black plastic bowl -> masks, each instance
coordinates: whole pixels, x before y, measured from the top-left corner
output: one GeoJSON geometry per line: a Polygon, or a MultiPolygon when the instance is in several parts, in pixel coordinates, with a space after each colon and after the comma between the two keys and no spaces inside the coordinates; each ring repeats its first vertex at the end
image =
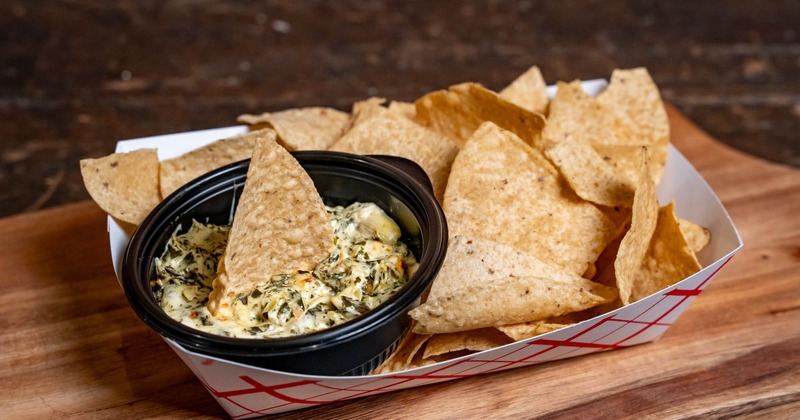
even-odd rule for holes
{"type": "Polygon", "coordinates": [[[150,281],[155,278],[154,259],[161,255],[170,236],[180,227],[187,230],[193,219],[207,223],[230,224],[246,176],[249,160],[231,164],[196,179],[168,197],[154,209],[134,233],[127,247],[122,264],[122,283],[127,299],[138,316],[153,329],[191,351],[228,360],[285,372],[321,375],[360,375],[369,373],[391,353],[410,326],[409,310],[418,304],[421,295],[439,271],[447,249],[448,233],[444,215],[432,193],[430,182],[421,168],[411,161],[397,157],[375,156],[365,157],[336,152],[305,151],[292,153],[312,179],[327,205],[346,205],[356,201],[376,203],[397,222],[403,233],[401,238],[411,249],[420,264],[417,272],[404,287],[382,304],[358,318],[323,331],[287,338],[265,339],[228,338],[199,331],[171,319],[159,306],[150,287],[150,281]]]}

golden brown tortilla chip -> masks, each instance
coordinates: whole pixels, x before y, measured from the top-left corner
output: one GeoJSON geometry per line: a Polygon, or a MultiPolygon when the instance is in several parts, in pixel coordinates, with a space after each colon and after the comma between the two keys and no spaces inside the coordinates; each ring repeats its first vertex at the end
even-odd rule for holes
{"type": "Polygon", "coordinates": [[[430,364],[443,362],[451,360],[476,353],[475,351],[465,350],[455,351],[446,353],[439,355],[431,356],[427,359],[423,359],[420,354],[417,355],[413,363],[426,362],[432,363],[430,364]]]}
{"type": "Polygon", "coordinates": [[[688,220],[680,219],[678,221],[680,229],[686,241],[695,254],[701,251],[710,241],[711,237],[710,232],[705,228],[688,220]]]}
{"type": "Polygon", "coordinates": [[[617,234],[627,229],[626,225],[630,222],[631,214],[631,208],[621,207],[612,207],[602,206],[598,205],[597,207],[608,219],[612,221],[613,225],[617,227],[617,234]]]}
{"type": "Polygon", "coordinates": [[[635,68],[633,69],[617,69],[613,71],[608,87],[597,96],[597,101],[616,113],[618,117],[631,120],[630,126],[634,131],[634,135],[640,139],[647,139],[642,143],[651,146],[669,142],[669,121],[658,89],[646,68],[635,68]]]}
{"type": "Polygon", "coordinates": [[[399,101],[391,101],[388,107],[389,111],[405,117],[413,121],[416,119],[416,107],[414,103],[411,103],[399,101]]]}
{"type": "Polygon", "coordinates": [[[421,357],[416,357],[424,344],[428,341],[431,336],[415,334],[413,331],[409,331],[401,341],[396,350],[378,367],[371,373],[376,374],[380,374],[396,372],[423,366],[429,364],[435,363],[435,361],[423,361],[421,357]]]}
{"type": "Polygon", "coordinates": [[[350,123],[350,114],[330,108],[316,107],[292,109],[257,115],[244,114],[237,117],[238,122],[250,125],[253,130],[268,127],[274,128],[278,135],[278,142],[290,151],[299,150],[324,150],[340,138],[350,123]]]}
{"type": "Polygon", "coordinates": [[[586,278],[591,280],[596,274],[597,272],[597,268],[595,264],[596,263],[591,263],[584,273],[583,272],[582,277],[586,278]]]}
{"type": "Polygon", "coordinates": [[[580,81],[574,81],[570,83],[559,82],[557,93],[551,102],[547,123],[542,134],[545,149],[549,149],[564,141],[582,142],[589,144],[638,145],[642,142],[634,136],[632,127],[592,97],[583,91],[580,81]]]}
{"type": "Polygon", "coordinates": [[[509,277],[486,283],[480,284],[461,289],[437,299],[431,299],[408,313],[417,323],[413,331],[419,334],[440,334],[533,321],[584,310],[605,303],[613,301],[617,295],[616,290],[579,277],[571,279],[549,279],[537,277],[509,277]]]}
{"type": "Polygon", "coordinates": [[[518,249],[489,240],[455,235],[450,238],[445,259],[439,272],[431,287],[428,300],[437,299],[461,289],[507,277],[536,276],[546,278],[571,279],[576,276],[565,272],[543,262],[534,256],[518,249]]]}
{"type": "Polygon", "coordinates": [[[603,251],[595,262],[596,268],[596,273],[592,280],[605,285],[616,287],[616,276],[614,266],[621,242],[629,227],[629,225],[614,238],[603,251]]]}
{"type": "Polygon", "coordinates": [[[639,144],[647,146],[650,155],[652,176],[657,184],[660,179],[665,165],[670,133],[669,119],[657,87],[646,68],[636,68],[632,69],[617,69],[613,71],[608,87],[597,96],[597,102],[614,112],[617,117],[627,122],[639,144]]]}
{"type": "Polygon", "coordinates": [[[519,76],[509,85],[499,93],[500,97],[525,109],[542,114],[546,113],[549,100],[546,84],[538,67],[533,65],[525,72],[519,76]]]}
{"type": "MultiPolygon", "coordinates": [[[[440,271],[431,288],[428,300],[435,300],[455,291],[509,277],[534,276],[570,280],[576,277],[544,263],[533,256],[514,248],[488,240],[467,238],[457,235],[450,238],[447,255],[440,271]]],[[[491,329],[481,329],[477,330],[433,336],[426,348],[425,359],[431,355],[463,350],[480,351],[508,343],[491,337],[497,337],[496,331],[490,334],[491,329]]],[[[519,326],[520,329],[529,330],[531,327],[519,326]]]]}
{"type": "MultiPolygon", "coordinates": [[[[628,180],[635,186],[638,182],[638,174],[640,169],[641,157],[641,149],[642,145],[613,145],[593,144],[592,147],[605,163],[612,168],[617,175],[623,177],[628,180]]],[[[659,182],[654,176],[654,182],[659,182]]],[[[652,152],[648,147],[648,153],[652,152]]]]}
{"type": "Polygon", "coordinates": [[[659,211],[659,207],[654,185],[649,166],[649,159],[646,148],[643,148],[639,180],[634,197],[631,226],[621,241],[614,265],[617,286],[622,303],[626,305],[632,302],[631,295],[637,281],[637,277],[647,252],[649,244],[655,230],[659,211]]]}
{"type": "Polygon", "coordinates": [[[634,185],[628,178],[617,173],[612,166],[609,166],[590,144],[578,141],[563,141],[546,151],[546,154],[558,169],[578,196],[588,201],[598,204],[611,207],[617,206],[624,207],[631,207],[634,193],[634,185]]]}
{"type": "Polygon", "coordinates": [[[555,169],[540,152],[528,146],[512,133],[488,122],[481,126],[458,154],[452,166],[443,204],[451,233],[486,239],[520,249],[564,271],[578,275],[584,272],[616,234],[616,226],[592,204],[584,201],[574,194],[555,169]]]}
{"type": "Polygon", "coordinates": [[[351,115],[352,115],[350,124],[343,134],[349,132],[350,130],[361,122],[374,117],[385,115],[388,111],[388,109],[382,105],[386,102],[386,98],[376,97],[372,97],[367,99],[355,102],[352,107],[351,115]]]}
{"type": "Polygon", "coordinates": [[[459,351],[482,351],[487,350],[514,342],[508,336],[493,328],[480,328],[482,329],[445,334],[439,334],[431,336],[427,343],[422,358],[427,359],[431,357],[459,351]]]}
{"type": "Polygon", "coordinates": [[[92,198],[100,208],[113,217],[130,224],[138,225],[161,200],[159,189],[159,163],[156,149],[141,149],[126,153],[117,153],[95,159],[84,159],[80,161],[81,174],[86,188],[92,198]]]}
{"type": "Polygon", "coordinates": [[[519,341],[554,331],[574,324],[571,323],[566,323],[556,322],[550,319],[501,326],[497,327],[498,330],[510,338],[515,341],[519,341]]]}
{"type": "Polygon", "coordinates": [[[636,280],[631,295],[631,301],[640,300],[680,281],[699,271],[702,267],[697,260],[691,248],[682,235],[678,220],[674,212],[674,203],[670,203],[659,210],[657,223],[644,260],[636,274],[636,280]]]}
{"type": "Polygon", "coordinates": [[[160,163],[160,180],[161,196],[166,197],[185,184],[201,175],[223,166],[227,164],[250,158],[257,138],[265,136],[270,129],[263,129],[216,141],[172,159],[165,160],[160,163]]]}
{"type": "MultiPolygon", "coordinates": [[[[656,89],[654,93],[662,110],[658,113],[654,104],[648,105],[656,114],[651,120],[629,109],[630,99],[625,96],[632,93],[619,88],[619,82],[612,81],[609,88],[595,99],[583,91],[579,81],[558,84],[559,90],[550,105],[550,111],[547,124],[543,132],[544,149],[549,149],[565,141],[590,144],[610,167],[620,176],[636,182],[635,177],[639,167],[639,156],[638,151],[641,146],[648,146],[651,162],[651,174],[657,184],[661,176],[666,160],[668,145],[668,121],[656,89]],[[653,124],[666,124],[666,137],[661,126],[653,124]]],[[[653,89],[646,91],[645,97],[652,97],[653,89]]]]}
{"type": "Polygon", "coordinates": [[[455,140],[458,146],[462,147],[483,122],[490,121],[501,127],[514,133],[529,144],[538,144],[545,121],[542,115],[525,109],[505,100],[495,93],[476,83],[466,83],[453,86],[446,90],[435,91],[424,96],[416,101],[416,118],[421,124],[455,140]]]}
{"type": "Polygon", "coordinates": [[[402,116],[391,112],[377,105],[382,111],[369,111],[371,115],[362,118],[361,113],[357,114],[360,121],[340,139],[331,146],[329,150],[361,154],[380,154],[398,156],[409,159],[419,164],[429,177],[433,186],[435,196],[441,201],[443,197],[451,165],[458,149],[453,141],[433,131],[421,126],[402,116]]]}
{"type": "Polygon", "coordinates": [[[218,318],[229,318],[229,301],[238,295],[270,281],[273,275],[294,273],[300,270],[311,270],[320,261],[329,255],[333,247],[333,232],[323,202],[310,177],[295,159],[282,147],[278,145],[272,131],[263,137],[257,139],[247,177],[230,232],[224,256],[218,269],[218,276],[213,282],[213,290],[209,297],[208,309],[218,318]]]}
{"type": "Polygon", "coordinates": [[[415,122],[415,116],[416,112],[415,105],[411,103],[395,101],[391,101],[388,106],[385,106],[387,99],[379,97],[373,97],[353,103],[352,114],[352,121],[350,128],[361,121],[378,116],[382,116],[388,113],[404,117],[415,122]]]}

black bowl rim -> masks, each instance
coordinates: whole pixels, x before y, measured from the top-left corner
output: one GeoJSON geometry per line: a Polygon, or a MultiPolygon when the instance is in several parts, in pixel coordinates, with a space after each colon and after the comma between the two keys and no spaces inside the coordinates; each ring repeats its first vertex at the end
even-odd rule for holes
{"type": "Polygon", "coordinates": [[[312,351],[330,347],[355,339],[371,332],[382,324],[402,315],[417,301],[439,271],[447,249],[448,229],[444,213],[432,193],[429,180],[422,169],[412,161],[394,156],[386,160],[379,156],[364,156],[332,151],[297,151],[292,153],[303,165],[318,162],[352,165],[387,176],[414,198],[421,202],[425,214],[417,214],[412,205],[408,206],[416,218],[424,217],[428,219],[428,233],[422,232],[424,245],[417,272],[401,290],[377,307],[360,317],[322,331],[292,337],[265,339],[257,339],[226,337],[200,331],[172,319],[154,301],[151,289],[136,281],[139,260],[144,258],[142,247],[150,236],[158,233],[154,226],[172,223],[165,217],[180,214],[181,201],[184,196],[192,196],[213,186],[222,189],[228,184],[218,180],[238,171],[244,171],[236,177],[246,177],[249,159],[227,165],[199,177],[173,193],[156,206],[135,231],[126,247],[122,262],[121,281],[127,299],[136,313],[143,321],[160,334],[190,349],[215,355],[226,354],[234,356],[278,356],[312,351]],[[390,162],[397,159],[404,161],[402,170],[390,162]],[[431,238],[441,237],[440,244],[430,243],[431,238]],[[416,174],[407,172],[413,172],[413,167],[419,168],[416,174]]]}

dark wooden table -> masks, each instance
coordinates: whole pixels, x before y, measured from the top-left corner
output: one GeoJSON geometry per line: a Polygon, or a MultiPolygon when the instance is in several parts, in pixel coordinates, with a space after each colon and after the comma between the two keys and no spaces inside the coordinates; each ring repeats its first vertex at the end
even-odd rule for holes
{"type": "Polygon", "coordinates": [[[615,67],[647,66],[669,102],[717,139],[757,156],[791,165],[800,165],[800,3],[795,0],[698,2],[694,1],[523,1],[495,2],[375,1],[235,2],[212,0],[194,2],[137,0],[114,2],[82,0],[54,1],[6,0],[0,3],[0,217],[88,199],[78,171],[78,159],[109,154],[119,139],[231,125],[238,114],[320,104],[348,110],[353,101],[373,95],[409,101],[429,91],[464,81],[477,81],[498,90],[533,63],[539,65],[548,81],[607,77],[615,67]]]}

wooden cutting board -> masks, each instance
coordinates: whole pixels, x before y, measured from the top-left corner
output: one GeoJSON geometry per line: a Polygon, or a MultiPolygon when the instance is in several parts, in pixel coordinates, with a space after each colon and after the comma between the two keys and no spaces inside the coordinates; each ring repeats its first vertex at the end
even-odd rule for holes
{"type": "MultiPolygon", "coordinates": [[[[671,108],[674,144],[697,167],[727,207],[746,245],[662,338],[653,343],[630,348],[354,400],[286,414],[284,418],[371,418],[375,417],[442,418],[618,417],[650,415],[660,417],[764,415],[790,417],[800,414],[800,170],[762,161],[736,152],[709,137],[671,108]]],[[[226,415],[191,372],[154,332],[144,325],[129,307],[112,270],[104,215],[91,201],[0,220],[0,303],[3,325],[0,356],[1,416],[7,418],[85,417],[134,418],[158,416],[181,417],[220,417],[226,415]]]]}

